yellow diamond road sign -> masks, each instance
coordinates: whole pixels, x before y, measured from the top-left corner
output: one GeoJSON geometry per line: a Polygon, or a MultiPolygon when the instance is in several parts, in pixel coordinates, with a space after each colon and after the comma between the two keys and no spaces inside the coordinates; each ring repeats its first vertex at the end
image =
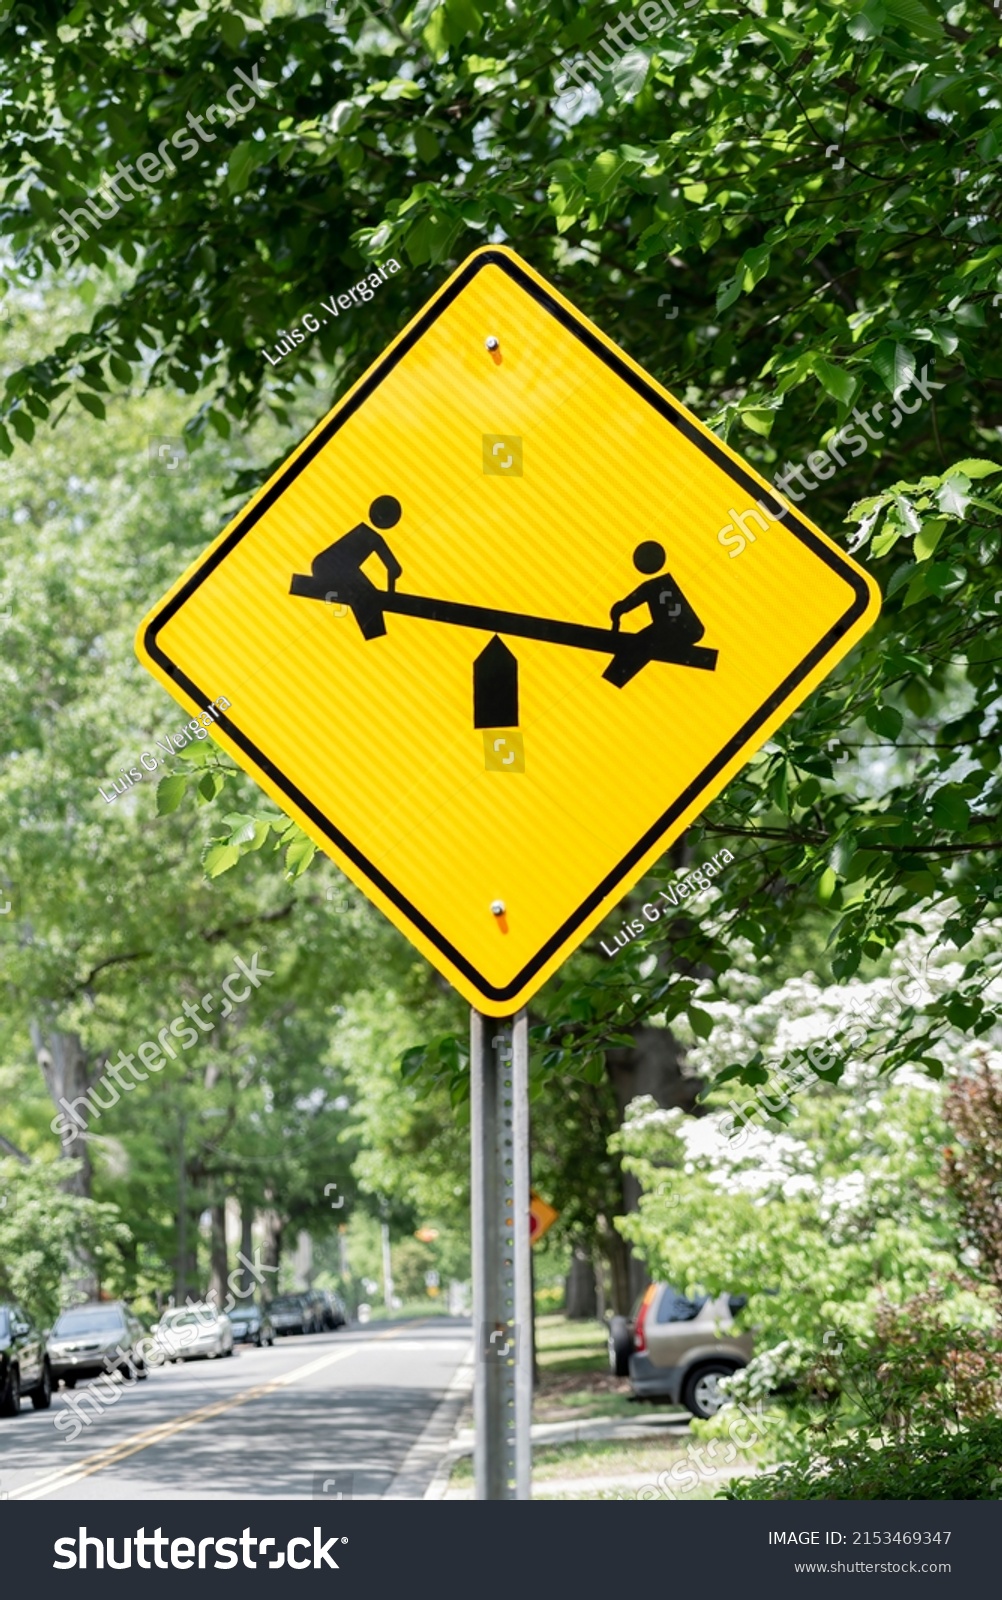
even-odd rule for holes
{"type": "Polygon", "coordinates": [[[137,645],[142,662],[190,712],[225,696],[231,707],[213,726],[214,736],[475,1007],[498,1017],[518,1010],[876,619],[880,597],[868,576],[514,252],[494,245],[474,252],[141,624],[137,645]]]}

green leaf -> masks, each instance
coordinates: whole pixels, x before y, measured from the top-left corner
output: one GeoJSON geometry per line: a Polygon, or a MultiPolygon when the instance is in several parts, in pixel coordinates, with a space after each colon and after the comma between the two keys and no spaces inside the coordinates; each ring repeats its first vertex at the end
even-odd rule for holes
{"type": "Polygon", "coordinates": [[[209,803],[213,801],[225,785],[225,778],[221,773],[214,771],[206,771],[198,781],[197,792],[199,803],[209,803]]]}
{"type": "Polygon", "coordinates": [[[697,1037],[705,1039],[709,1037],[713,1030],[714,1020],[711,1014],[694,1005],[687,1008],[686,1015],[697,1037]]]}
{"type": "Polygon", "coordinates": [[[247,816],[235,816],[225,819],[231,827],[229,843],[235,846],[250,843],[254,838],[258,825],[253,817],[247,816]]]}
{"type": "Polygon", "coordinates": [[[848,23],[848,31],[853,38],[862,42],[878,37],[882,31],[887,19],[887,13],[883,4],[878,0],[867,0],[867,2],[848,23]]]}
{"type": "MultiPolygon", "coordinates": [[[[84,390],[78,390],[76,396],[77,400],[87,411],[100,420],[104,420],[106,414],[104,405],[97,395],[84,390]]],[[[13,413],[12,422],[18,413],[13,413]]]]}
{"type": "Polygon", "coordinates": [[[316,852],[316,846],[311,839],[304,835],[294,840],[288,847],[285,858],[286,868],[288,874],[293,877],[298,877],[307,869],[316,852]]]}
{"type": "Polygon", "coordinates": [[[857,945],[850,943],[842,948],[832,961],[832,970],[835,977],[840,981],[853,975],[859,967],[861,956],[861,951],[857,945]]]}
{"type": "Polygon", "coordinates": [[[956,785],[944,785],[934,796],[932,802],[932,821],[937,828],[962,834],[967,830],[970,820],[970,811],[967,801],[956,785]]]}
{"type": "Polygon", "coordinates": [[[257,164],[261,151],[261,146],[254,141],[246,140],[238,143],[228,157],[227,188],[230,195],[242,192],[246,187],[252,172],[257,164]]]}
{"type": "Polygon", "coordinates": [[[606,1075],[603,1057],[599,1054],[587,1056],[582,1065],[582,1072],[586,1081],[596,1085],[601,1084],[605,1081],[606,1075]]]}
{"type": "Polygon", "coordinates": [[[610,199],[614,194],[620,179],[628,170],[631,164],[624,161],[617,152],[610,150],[601,152],[593,161],[588,171],[586,179],[586,190],[588,195],[598,199],[610,199]]]}
{"type": "Polygon", "coordinates": [[[865,715],[866,724],[880,737],[895,740],[899,735],[903,726],[903,717],[900,711],[890,705],[871,705],[865,715]]]}
{"type": "Polygon", "coordinates": [[[871,361],[889,391],[895,395],[901,390],[910,386],[914,377],[916,368],[915,358],[907,347],[891,339],[881,339],[871,354],[871,361]]]}
{"type": "Polygon", "coordinates": [[[947,525],[947,520],[940,518],[926,521],[919,532],[915,537],[913,544],[913,549],[916,561],[920,562],[929,559],[934,553],[947,525]]]}
{"type": "Polygon", "coordinates": [[[218,21],[219,30],[228,46],[235,51],[240,50],[247,34],[243,23],[237,15],[232,12],[223,12],[218,21]]]}
{"type": "Polygon", "coordinates": [[[857,387],[856,382],[847,372],[822,357],[816,357],[814,363],[814,371],[827,393],[844,405],[848,407],[851,403],[857,387]]]}
{"type": "Polygon", "coordinates": [[[770,262],[770,246],[762,245],[746,251],[739,266],[738,275],[741,276],[743,268],[742,286],[745,292],[750,292],[765,276],[768,271],[770,262]]]}
{"type": "Polygon", "coordinates": [[[431,164],[438,158],[440,149],[438,140],[432,130],[420,122],[414,131],[415,148],[419,159],[426,164],[431,164]]]}
{"type": "Polygon", "coordinates": [[[235,847],[226,843],[216,843],[209,847],[203,858],[203,865],[206,875],[211,879],[218,877],[224,872],[231,869],[240,860],[240,851],[235,847]]]}
{"type": "Polygon", "coordinates": [[[35,432],[35,426],[26,410],[16,409],[10,413],[9,419],[12,426],[19,437],[27,443],[31,443],[35,432]]]}
{"type": "Polygon", "coordinates": [[[910,36],[932,40],[941,38],[941,30],[939,24],[920,0],[882,0],[882,7],[894,22],[905,29],[910,36]]]}
{"type": "Polygon", "coordinates": [[[898,523],[889,521],[878,535],[872,539],[870,548],[874,557],[879,558],[888,552],[902,535],[904,531],[898,523]]]}
{"type": "Polygon", "coordinates": [[[407,1078],[416,1076],[423,1068],[425,1062],[426,1050],[424,1045],[412,1046],[400,1057],[399,1068],[402,1077],[407,1078]]]}
{"type": "Polygon", "coordinates": [[[421,35],[433,60],[438,61],[446,52],[448,47],[447,32],[447,24],[444,3],[438,3],[433,10],[427,23],[421,30],[421,35]]]}
{"type": "Polygon", "coordinates": [[[445,0],[444,8],[446,37],[450,45],[459,45],[469,34],[476,38],[483,33],[483,19],[471,0],[445,0]]]}
{"type": "Polygon", "coordinates": [[[857,848],[857,840],[851,834],[844,834],[833,846],[830,856],[830,864],[839,877],[845,878],[849,871],[851,862],[857,848]]]}
{"type": "Polygon", "coordinates": [[[741,280],[739,275],[729,279],[723,280],[718,287],[716,299],[716,310],[718,314],[727,309],[737,301],[742,291],[741,280]]]}
{"type": "Polygon", "coordinates": [[[612,83],[616,95],[627,101],[640,93],[646,80],[650,62],[649,56],[642,50],[636,48],[630,50],[618,59],[612,71],[612,83]]]}
{"type": "Polygon", "coordinates": [[[748,430],[767,438],[776,419],[776,410],[771,407],[754,407],[741,410],[741,421],[748,430]]]}
{"type": "Polygon", "coordinates": [[[177,759],[185,761],[194,767],[205,767],[218,753],[218,749],[207,740],[203,741],[198,741],[175,752],[177,759]]]}
{"type": "Polygon", "coordinates": [[[997,473],[1002,472],[1002,465],[984,458],[967,458],[955,463],[950,469],[951,475],[955,473],[964,475],[970,480],[980,479],[997,473]]]}
{"type": "Polygon", "coordinates": [[[157,811],[159,815],[166,815],[176,810],[184,797],[187,788],[188,780],[184,774],[173,774],[165,777],[158,782],[156,790],[157,811]]]}
{"type": "Polygon", "coordinates": [[[933,562],[921,569],[925,574],[927,588],[940,599],[945,598],[947,594],[961,586],[966,578],[966,570],[958,565],[939,562],[933,562]]]}

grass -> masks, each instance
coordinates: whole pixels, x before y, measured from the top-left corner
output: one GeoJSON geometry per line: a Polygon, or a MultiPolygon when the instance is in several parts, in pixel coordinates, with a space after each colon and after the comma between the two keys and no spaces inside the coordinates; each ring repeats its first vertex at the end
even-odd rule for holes
{"type": "Polygon", "coordinates": [[[571,1321],[558,1313],[536,1317],[536,1346],[539,1375],[534,1398],[534,1422],[549,1422],[598,1417],[621,1417],[635,1419],[640,1409],[631,1398],[628,1380],[616,1378],[609,1369],[606,1324],[597,1320],[571,1321]]]}
{"type": "Polygon", "coordinates": [[[597,1320],[572,1321],[559,1314],[550,1314],[536,1318],[536,1340],[537,1362],[541,1369],[560,1366],[563,1370],[608,1370],[607,1333],[605,1324],[597,1320]]]}
{"type": "Polygon", "coordinates": [[[395,1321],[407,1319],[448,1316],[448,1305],[445,1299],[423,1299],[405,1300],[400,1307],[389,1309],[384,1304],[372,1305],[369,1322],[395,1321]]]}

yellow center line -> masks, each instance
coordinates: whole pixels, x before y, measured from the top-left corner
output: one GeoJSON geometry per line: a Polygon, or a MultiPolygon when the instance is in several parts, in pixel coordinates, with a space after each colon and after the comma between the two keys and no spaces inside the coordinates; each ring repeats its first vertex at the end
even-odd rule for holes
{"type": "MultiPolygon", "coordinates": [[[[253,1401],[318,1372],[367,1348],[367,1343],[331,1352],[278,1377],[154,1426],[23,1486],[9,1490],[9,1499],[36,1499],[111,1466],[132,1455],[202,1422],[213,1419],[231,1409],[253,1401]]],[[[374,1335],[370,1343],[396,1338],[418,1326],[423,1326],[427,1319],[374,1335]]]]}

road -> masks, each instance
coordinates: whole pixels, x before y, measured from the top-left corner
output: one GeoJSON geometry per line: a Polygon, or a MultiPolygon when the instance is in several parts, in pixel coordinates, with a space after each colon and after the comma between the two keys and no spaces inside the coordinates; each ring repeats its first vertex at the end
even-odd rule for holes
{"type": "Polygon", "coordinates": [[[18,1418],[0,1419],[0,1498],[15,1500],[186,1500],[356,1498],[421,1498],[449,1441],[468,1369],[471,1339],[469,1322],[435,1317],[277,1340],[273,1348],[236,1347],[233,1359],[200,1360],[153,1370],[148,1381],[115,1386],[117,1397],[73,1437],[68,1403],[77,1396],[81,1413],[91,1416],[87,1383],[55,1395],[49,1412],[35,1412],[26,1399],[18,1418]]]}

